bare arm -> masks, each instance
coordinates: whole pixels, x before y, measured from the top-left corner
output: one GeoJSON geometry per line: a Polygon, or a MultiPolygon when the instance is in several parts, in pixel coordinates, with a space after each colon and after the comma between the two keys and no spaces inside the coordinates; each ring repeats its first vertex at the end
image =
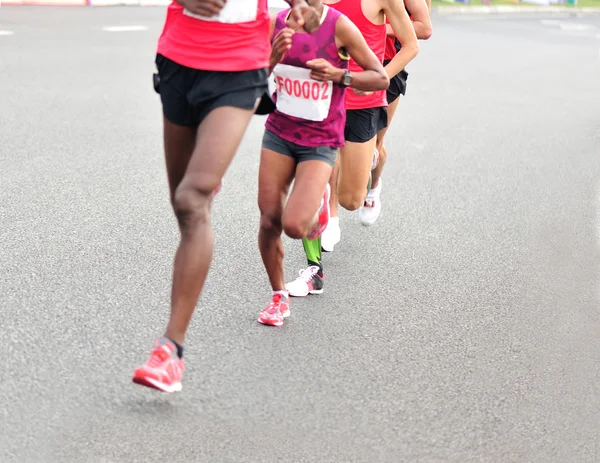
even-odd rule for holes
{"type": "MultiPolygon", "coordinates": [[[[389,79],[382,64],[370,48],[357,26],[346,17],[343,16],[338,19],[336,26],[336,43],[340,47],[344,47],[357,64],[365,70],[362,72],[356,72],[352,74],[352,82],[351,87],[358,90],[369,91],[383,90],[389,88],[389,79]]],[[[344,72],[342,71],[337,82],[341,81],[344,72]]]]}
{"type": "Polygon", "coordinates": [[[432,34],[432,27],[430,17],[430,9],[427,2],[432,0],[404,0],[405,7],[410,13],[414,30],[418,39],[426,40],[430,38],[432,34]]]}
{"type": "Polygon", "coordinates": [[[390,23],[395,35],[402,45],[401,49],[385,68],[388,76],[393,77],[403,70],[410,61],[418,54],[419,48],[415,31],[402,1],[400,0],[381,0],[382,5],[384,12],[390,23]]]}

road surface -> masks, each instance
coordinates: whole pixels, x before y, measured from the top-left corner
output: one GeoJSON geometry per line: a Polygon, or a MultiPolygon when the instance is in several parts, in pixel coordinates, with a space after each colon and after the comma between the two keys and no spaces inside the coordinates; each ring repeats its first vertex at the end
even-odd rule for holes
{"type": "MultiPolygon", "coordinates": [[[[343,240],[325,259],[326,292],[321,296],[292,301],[292,317],[280,330],[261,326],[255,320],[270,294],[257,248],[257,165],[264,118],[255,118],[213,208],[216,243],[214,264],[186,343],[187,370],[182,394],[167,396],[131,384],[132,369],[145,358],[167,318],[172,260],[179,235],[169,206],[162,152],[160,104],[151,87],[155,45],[164,18],[164,8],[60,8],[2,7],[0,14],[0,295],[3,369],[0,381],[0,462],[320,462],[594,462],[600,460],[600,319],[599,310],[600,90],[600,17],[434,16],[434,35],[411,66],[408,90],[388,140],[391,158],[384,172],[383,214],[376,226],[365,230],[354,213],[341,213],[343,240]]],[[[286,276],[290,280],[304,264],[301,244],[286,240],[286,276]]]]}

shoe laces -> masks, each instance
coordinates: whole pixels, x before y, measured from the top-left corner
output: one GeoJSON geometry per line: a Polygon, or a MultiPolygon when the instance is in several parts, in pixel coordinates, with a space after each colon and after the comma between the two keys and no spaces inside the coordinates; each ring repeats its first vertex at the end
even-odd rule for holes
{"type": "Polygon", "coordinates": [[[306,283],[309,283],[312,279],[318,272],[319,271],[319,267],[315,266],[311,266],[307,268],[299,271],[300,279],[306,283]]]}
{"type": "Polygon", "coordinates": [[[281,309],[281,301],[283,297],[281,294],[275,294],[272,298],[271,302],[269,304],[265,310],[265,312],[272,315],[278,313],[281,309]]]}
{"type": "Polygon", "coordinates": [[[170,358],[171,354],[167,350],[164,345],[161,345],[157,343],[157,347],[152,350],[151,355],[148,361],[148,366],[155,368],[159,366],[170,358]]]}

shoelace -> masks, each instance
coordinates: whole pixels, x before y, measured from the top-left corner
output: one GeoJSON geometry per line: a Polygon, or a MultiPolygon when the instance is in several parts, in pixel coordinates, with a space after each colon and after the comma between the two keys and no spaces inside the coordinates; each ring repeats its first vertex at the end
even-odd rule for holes
{"type": "Polygon", "coordinates": [[[167,360],[171,356],[162,345],[157,344],[157,347],[152,350],[150,358],[147,365],[154,368],[157,367],[167,360]]]}
{"type": "Polygon", "coordinates": [[[306,283],[309,283],[312,279],[318,272],[319,268],[315,266],[311,266],[307,268],[299,271],[300,278],[306,283]]]}
{"type": "Polygon", "coordinates": [[[266,309],[267,314],[274,314],[280,311],[280,307],[282,296],[281,294],[275,294],[266,309]]]}

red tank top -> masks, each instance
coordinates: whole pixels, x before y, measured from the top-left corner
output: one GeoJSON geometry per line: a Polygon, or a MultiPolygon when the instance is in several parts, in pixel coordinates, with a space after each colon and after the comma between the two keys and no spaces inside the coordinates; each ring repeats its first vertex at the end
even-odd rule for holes
{"type": "Polygon", "coordinates": [[[218,17],[206,18],[194,16],[174,1],[168,6],[166,20],[158,44],[158,53],[181,65],[195,69],[210,71],[235,72],[260,69],[269,66],[269,58],[271,50],[270,39],[270,19],[266,0],[228,0],[218,17]]]}
{"type": "MultiPolygon", "coordinates": [[[[363,0],[340,0],[339,2],[328,4],[330,7],[334,8],[346,16],[356,25],[363,35],[368,45],[383,64],[386,42],[386,24],[377,25],[368,20],[363,13],[361,4],[363,0]]],[[[385,90],[374,92],[370,95],[366,96],[357,96],[352,89],[348,88],[346,95],[346,109],[351,110],[384,107],[388,105],[385,90]]],[[[349,67],[350,71],[359,72],[364,70],[351,59],[349,67]]]]}

